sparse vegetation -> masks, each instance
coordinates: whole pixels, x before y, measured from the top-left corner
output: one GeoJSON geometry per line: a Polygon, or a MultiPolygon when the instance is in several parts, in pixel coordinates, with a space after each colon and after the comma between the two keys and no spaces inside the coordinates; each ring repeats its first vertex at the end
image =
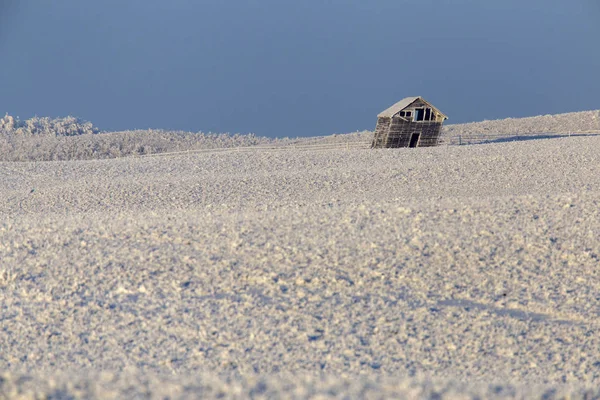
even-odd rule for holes
{"type": "Polygon", "coordinates": [[[236,134],[194,133],[190,132],[154,130],[140,130],[117,132],[102,132],[92,124],[72,117],[54,119],[37,117],[25,121],[21,121],[7,114],[0,122],[0,161],[40,161],[80,159],[84,160],[113,158],[129,156],[202,149],[237,147],[272,143],[276,140],[249,134],[244,135],[236,134]]]}
{"type": "Polygon", "coordinates": [[[101,131],[91,123],[72,116],[61,118],[36,117],[23,121],[6,114],[4,118],[0,118],[0,129],[4,134],[8,134],[24,136],[75,136],[91,134],[96,134],[101,131]]]}

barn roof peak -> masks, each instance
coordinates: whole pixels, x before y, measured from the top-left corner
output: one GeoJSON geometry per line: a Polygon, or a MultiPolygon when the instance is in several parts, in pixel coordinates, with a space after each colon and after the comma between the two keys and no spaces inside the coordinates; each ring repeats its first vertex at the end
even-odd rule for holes
{"type": "Polygon", "coordinates": [[[434,106],[420,96],[414,97],[407,97],[401,100],[392,106],[380,113],[377,117],[385,117],[390,118],[392,117],[401,111],[407,108],[412,104],[418,100],[420,100],[424,102],[430,106],[434,109],[446,119],[448,118],[447,116],[434,106]]]}

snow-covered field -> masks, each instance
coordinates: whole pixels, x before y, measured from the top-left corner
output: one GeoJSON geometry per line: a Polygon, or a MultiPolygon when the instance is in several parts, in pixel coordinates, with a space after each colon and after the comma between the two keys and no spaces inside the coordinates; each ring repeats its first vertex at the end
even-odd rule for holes
{"type": "MultiPolygon", "coordinates": [[[[281,137],[276,139],[247,134],[223,134],[153,130],[139,130],[116,132],[103,132],[92,124],[73,117],[51,119],[37,117],[23,121],[7,116],[0,118],[0,161],[54,161],[103,159],[177,152],[254,147],[295,147],[311,145],[326,146],[370,147],[374,132],[368,131],[312,137],[287,138],[282,131],[281,137]]],[[[458,124],[445,125],[441,140],[441,144],[467,144],[562,136],[600,133],[600,110],[562,114],[458,124]]]]}
{"type": "Polygon", "coordinates": [[[545,398],[600,396],[600,136],[416,149],[372,150],[360,149],[251,151],[83,161],[0,162],[0,371],[0,397],[104,398],[283,397],[509,398],[514,397],[545,398]]]}

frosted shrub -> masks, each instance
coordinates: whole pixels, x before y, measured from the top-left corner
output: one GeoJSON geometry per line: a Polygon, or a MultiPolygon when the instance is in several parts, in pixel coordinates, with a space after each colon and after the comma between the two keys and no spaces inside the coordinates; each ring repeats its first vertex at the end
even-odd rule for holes
{"type": "Polygon", "coordinates": [[[5,134],[12,132],[17,128],[17,123],[15,119],[11,116],[7,114],[5,117],[0,119],[0,131],[1,131],[5,134]]]}
{"type": "Polygon", "coordinates": [[[4,130],[8,133],[18,135],[41,135],[64,136],[73,136],[99,133],[99,129],[94,127],[92,123],[70,116],[63,118],[34,117],[25,121],[21,121],[7,114],[4,118],[0,119],[0,130],[4,130]]]}
{"type": "Polygon", "coordinates": [[[15,275],[12,271],[12,270],[6,267],[2,267],[1,269],[0,267],[0,288],[4,288],[10,286],[15,280],[15,275]]]}

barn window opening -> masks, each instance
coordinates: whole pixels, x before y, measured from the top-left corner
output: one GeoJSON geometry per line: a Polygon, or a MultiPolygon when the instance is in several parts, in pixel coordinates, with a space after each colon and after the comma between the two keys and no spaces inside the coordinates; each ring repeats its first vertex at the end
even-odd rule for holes
{"type": "Polygon", "coordinates": [[[425,116],[424,120],[426,121],[430,121],[431,119],[431,109],[429,108],[428,107],[425,111],[425,116]]]}
{"type": "Polygon", "coordinates": [[[419,141],[420,135],[419,133],[413,133],[411,137],[409,147],[411,148],[416,148],[419,141]]]}
{"type": "Polygon", "coordinates": [[[414,121],[423,121],[424,119],[425,114],[425,110],[423,109],[415,109],[415,114],[414,121]]]}
{"type": "Polygon", "coordinates": [[[400,114],[401,117],[405,117],[406,115],[407,114],[403,111],[401,111],[400,114]]]}

